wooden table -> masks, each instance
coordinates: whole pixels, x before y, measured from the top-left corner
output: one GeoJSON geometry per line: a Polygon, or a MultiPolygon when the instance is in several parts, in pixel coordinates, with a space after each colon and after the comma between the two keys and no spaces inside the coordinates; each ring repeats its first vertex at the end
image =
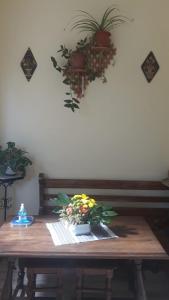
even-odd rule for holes
{"type": "Polygon", "coordinates": [[[120,238],[115,239],[96,241],[85,243],[60,246],[54,246],[54,245],[49,232],[46,226],[46,222],[54,222],[55,219],[44,217],[42,218],[36,218],[34,224],[27,228],[15,227],[11,227],[9,223],[5,223],[0,229],[0,256],[21,257],[43,257],[84,258],[120,259],[164,259],[168,258],[167,254],[160,244],[147,223],[142,217],[118,217],[114,219],[112,229],[120,238]]]}
{"type": "Polygon", "coordinates": [[[40,218],[36,218],[34,224],[27,228],[15,227],[11,227],[9,223],[5,223],[0,229],[0,256],[15,258],[16,257],[28,257],[53,258],[97,259],[109,259],[117,260],[115,259],[135,260],[137,269],[137,278],[139,290],[138,299],[146,299],[141,270],[141,261],[144,259],[157,259],[168,260],[168,256],[146,222],[142,217],[121,217],[121,216],[114,219],[112,226],[112,230],[120,237],[115,239],[95,241],[86,243],[60,246],[54,246],[52,239],[48,230],[46,227],[46,222],[53,222],[56,220],[46,217],[40,218]]]}

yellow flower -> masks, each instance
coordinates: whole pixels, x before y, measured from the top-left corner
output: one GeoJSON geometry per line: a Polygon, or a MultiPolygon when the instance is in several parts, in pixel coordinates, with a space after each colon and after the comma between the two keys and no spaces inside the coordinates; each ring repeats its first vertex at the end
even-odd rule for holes
{"type": "Polygon", "coordinates": [[[89,201],[87,199],[83,199],[80,201],[84,204],[85,204],[89,201]]]}
{"type": "Polygon", "coordinates": [[[94,207],[96,205],[96,201],[95,200],[91,198],[88,205],[89,205],[90,208],[94,207]]]}
{"type": "Polygon", "coordinates": [[[88,206],[89,205],[85,204],[84,203],[83,208],[88,208],[88,206]]]}
{"type": "Polygon", "coordinates": [[[81,198],[81,195],[75,195],[71,198],[73,199],[77,199],[81,198]]]}
{"type": "Polygon", "coordinates": [[[81,197],[83,199],[88,199],[88,196],[86,194],[82,194],[81,197]]]}
{"type": "Polygon", "coordinates": [[[95,199],[91,198],[85,194],[79,194],[75,195],[70,199],[74,200],[74,204],[77,208],[81,206],[81,205],[85,207],[86,208],[93,208],[96,204],[96,203],[95,199]]]}

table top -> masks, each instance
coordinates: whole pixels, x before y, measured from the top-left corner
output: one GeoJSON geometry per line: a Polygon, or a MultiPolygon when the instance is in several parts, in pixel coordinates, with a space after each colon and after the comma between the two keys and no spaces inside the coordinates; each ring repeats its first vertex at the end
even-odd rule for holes
{"type": "Polygon", "coordinates": [[[57,246],[54,245],[51,237],[46,225],[47,222],[55,222],[56,218],[42,217],[37,217],[32,225],[28,227],[11,227],[10,223],[5,223],[0,229],[0,256],[23,257],[35,257],[58,258],[79,258],[118,259],[168,259],[168,256],[151,230],[147,222],[141,217],[127,217],[119,216],[114,219],[111,228],[119,237],[118,239],[102,240],[77,244],[57,246]]]}

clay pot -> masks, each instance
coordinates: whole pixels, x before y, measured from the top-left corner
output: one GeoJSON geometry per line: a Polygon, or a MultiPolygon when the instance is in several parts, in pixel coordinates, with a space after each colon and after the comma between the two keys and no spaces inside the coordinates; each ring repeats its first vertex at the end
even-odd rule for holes
{"type": "Polygon", "coordinates": [[[84,69],[85,63],[85,56],[82,52],[78,51],[76,51],[72,52],[72,53],[69,60],[70,65],[72,68],[73,69],[84,69]]]}
{"type": "Polygon", "coordinates": [[[95,34],[94,38],[96,45],[96,46],[101,47],[109,47],[110,45],[110,39],[111,33],[107,31],[97,31],[95,34]]]}

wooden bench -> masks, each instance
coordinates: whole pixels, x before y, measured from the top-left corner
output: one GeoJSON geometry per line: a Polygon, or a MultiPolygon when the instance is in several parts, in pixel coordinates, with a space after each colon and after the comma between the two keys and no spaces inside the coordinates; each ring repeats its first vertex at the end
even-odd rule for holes
{"type": "MultiPolygon", "coordinates": [[[[112,180],[90,179],[58,179],[48,178],[43,174],[39,174],[39,181],[40,208],[39,213],[43,215],[51,214],[53,209],[51,205],[50,199],[56,197],[59,192],[64,192],[70,195],[73,195],[79,193],[85,193],[93,197],[98,201],[109,203],[114,207],[114,209],[119,215],[144,216],[151,226],[158,238],[165,247],[169,244],[162,230],[169,224],[169,188],[160,181],[147,181],[125,180],[112,180]]],[[[104,275],[106,282],[105,290],[107,300],[111,299],[111,284],[113,273],[113,266],[96,265],[96,264],[89,262],[88,266],[83,265],[79,260],[79,265],[75,267],[77,278],[77,299],[82,299],[83,293],[86,291],[95,291],[95,288],[89,289],[83,285],[84,276],[88,275],[92,276],[97,274],[104,275]]],[[[44,261],[38,260],[36,258],[36,267],[33,261],[28,260],[26,264],[28,272],[29,280],[28,298],[32,299],[34,293],[39,290],[36,286],[36,275],[49,272],[51,267],[51,273],[58,273],[60,267],[56,264],[52,266],[52,260],[46,261],[44,266],[44,261]]],[[[60,280],[59,288],[63,285],[60,280]]],[[[65,266],[63,263],[63,269],[65,266]]]]}
{"type": "MultiPolygon", "coordinates": [[[[45,177],[44,174],[40,174],[39,177],[40,205],[40,214],[51,214],[53,209],[49,200],[52,198],[57,197],[58,192],[65,192],[71,195],[78,193],[85,193],[93,197],[98,201],[109,203],[114,207],[114,209],[119,215],[144,216],[151,226],[158,238],[165,247],[169,244],[164,234],[161,234],[163,230],[169,223],[169,188],[160,181],[117,180],[86,179],[54,179],[45,177]]],[[[105,288],[107,300],[111,298],[111,282],[113,274],[113,268],[103,267],[97,267],[90,265],[90,267],[81,266],[77,267],[77,299],[82,299],[83,292],[91,290],[83,286],[83,280],[85,275],[93,275],[100,274],[104,275],[107,281],[107,284],[105,288]]],[[[31,272],[31,268],[28,268],[28,272],[31,272]]],[[[36,273],[40,272],[40,270],[36,269],[36,273]]]]}
{"type": "Polygon", "coordinates": [[[165,186],[161,181],[116,180],[87,179],[54,179],[45,177],[44,174],[40,174],[39,177],[40,209],[40,214],[51,214],[53,208],[50,204],[49,199],[56,197],[59,192],[65,192],[72,195],[78,192],[86,193],[93,197],[98,201],[110,203],[119,214],[120,215],[127,215],[144,216],[154,229],[160,227],[168,223],[169,217],[169,187],[165,186]]]}

